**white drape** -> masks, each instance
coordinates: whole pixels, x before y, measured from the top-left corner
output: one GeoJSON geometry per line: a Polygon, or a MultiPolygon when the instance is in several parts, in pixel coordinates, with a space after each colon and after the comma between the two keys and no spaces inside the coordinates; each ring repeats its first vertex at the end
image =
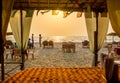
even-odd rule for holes
{"type": "Polygon", "coordinates": [[[22,30],[24,31],[21,31],[21,22],[20,15],[20,11],[17,11],[15,15],[12,17],[10,19],[11,28],[13,32],[13,34],[15,38],[17,44],[20,49],[21,47],[21,33],[23,36],[23,40],[22,44],[24,44],[22,46],[24,50],[27,48],[27,44],[30,30],[31,22],[32,22],[33,10],[25,10],[27,11],[22,11],[23,17],[21,18],[23,18],[22,22],[23,20],[22,30]],[[28,14],[31,13],[30,15],[28,14]]]}
{"type": "Polygon", "coordinates": [[[120,0],[107,0],[107,3],[109,15],[110,21],[113,29],[120,38],[120,0]]]}
{"type": "Polygon", "coordinates": [[[10,18],[11,11],[13,6],[14,0],[2,0],[2,30],[3,40],[5,40],[6,34],[7,29],[9,20],[10,18]]]}
{"type": "MultiPolygon", "coordinates": [[[[94,51],[94,31],[96,31],[96,20],[95,13],[91,12],[85,12],[85,18],[86,24],[88,35],[89,40],[90,44],[90,49],[93,53],[94,51]]],[[[101,15],[99,12],[98,21],[98,50],[101,48],[104,41],[105,37],[107,33],[109,20],[108,17],[101,17],[101,15]]]]}
{"type": "MultiPolygon", "coordinates": [[[[20,18],[20,11],[17,11],[15,15],[15,16],[10,18],[10,23],[13,34],[17,44],[20,49],[21,45],[21,31],[20,18]]],[[[12,12],[14,12],[13,10],[12,12]]]]}

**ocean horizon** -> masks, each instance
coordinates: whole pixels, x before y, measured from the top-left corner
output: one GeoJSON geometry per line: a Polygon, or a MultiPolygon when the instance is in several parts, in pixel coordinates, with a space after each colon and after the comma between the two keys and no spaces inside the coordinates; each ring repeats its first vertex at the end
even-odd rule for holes
{"type": "MultiPolygon", "coordinates": [[[[89,40],[88,37],[89,36],[42,36],[41,42],[42,41],[47,40],[51,40],[55,42],[66,42],[70,41],[75,42],[81,42],[85,40],[89,40]]],[[[112,42],[113,41],[113,37],[111,36],[106,36],[105,42],[112,42]]],[[[8,40],[12,40],[10,41],[15,42],[15,39],[13,35],[9,35],[11,36],[6,36],[7,41],[8,40]]],[[[39,36],[34,36],[34,41],[35,43],[39,42],[39,36]]],[[[118,42],[119,40],[120,42],[120,38],[116,36],[114,37],[114,41],[118,42]]],[[[31,38],[30,36],[29,38],[31,38]]]]}

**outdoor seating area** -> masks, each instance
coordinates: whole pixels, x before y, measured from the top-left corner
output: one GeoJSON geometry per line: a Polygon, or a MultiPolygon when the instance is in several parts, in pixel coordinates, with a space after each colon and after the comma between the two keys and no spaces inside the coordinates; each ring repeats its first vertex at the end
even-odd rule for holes
{"type": "Polygon", "coordinates": [[[0,83],[46,83],[44,82],[51,83],[120,83],[120,39],[119,41],[120,35],[120,0],[1,0],[2,2],[2,14],[0,32],[0,68],[1,66],[0,73],[0,83]],[[10,40],[7,40],[7,35],[14,35],[8,38],[10,40]],[[112,37],[112,42],[107,36],[112,37]],[[39,33],[39,37],[35,36],[39,33]],[[106,42],[106,46],[102,45],[106,42]],[[9,27],[11,32],[9,34],[9,27]],[[108,39],[109,42],[107,42],[107,37],[108,39]],[[71,38],[67,37],[70,36],[71,38]],[[118,41],[117,39],[118,36],[118,41]]]}
{"type": "MultiPolygon", "coordinates": [[[[14,60],[21,59],[21,55],[22,55],[21,49],[17,48],[12,48],[14,49],[5,49],[5,59],[8,59],[9,56],[11,56],[11,59],[14,60]]],[[[33,60],[34,58],[34,53],[35,49],[26,49],[28,50],[24,51],[25,57],[27,60],[29,56],[30,57],[31,54],[33,60]]]]}
{"type": "MultiPolygon", "coordinates": [[[[113,75],[108,75],[110,74],[111,74],[112,69],[111,71],[111,69],[112,67],[108,59],[108,62],[105,63],[107,64],[106,67],[107,69],[106,68],[107,72],[108,73],[104,73],[105,75],[105,76],[109,76],[104,78],[108,78],[106,79],[110,78],[113,79],[113,76],[115,74],[116,78],[116,80],[114,76],[114,80],[118,81],[119,80],[119,65],[118,67],[113,67],[115,68],[113,71],[115,73],[113,75]],[[116,76],[116,72],[118,72],[117,74],[116,76]],[[118,68],[117,70],[116,68],[117,68],[118,68]],[[109,74],[107,75],[105,74],[109,74]]],[[[51,54],[49,54],[52,53],[53,58],[54,57],[55,57],[53,54],[54,52],[52,50],[55,50],[57,48],[59,48],[60,50],[60,48],[62,44],[58,44],[60,45],[58,47],[56,43],[54,46],[55,46],[54,49],[52,49],[51,52],[49,50],[49,53],[48,52],[47,56],[49,59],[48,55],[51,56],[51,54]]],[[[29,73],[28,75],[30,77],[27,77],[26,78],[27,75],[25,73],[25,76],[22,77],[22,78],[31,80],[32,82],[33,78],[32,80],[33,76],[34,75],[30,76],[29,75],[29,73]]],[[[39,50],[42,57],[43,56],[45,59],[45,55],[42,54],[45,54],[41,51],[43,50],[43,51],[47,50],[46,51],[51,49],[41,49],[40,51],[40,47],[39,50]]],[[[82,44],[79,43],[79,44],[76,43],[76,50],[77,50],[76,54],[81,47],[82,48],[81,46],[78,46],[82,44]]],[[[104,65],[105,61],[106,60],[101,60],[104,62],[102,63],[103,65],[100,66],[100,67],[102,70],[103,72],[104,70],[101,66],[104,66],[105,66],[105,65],[104,65]]],[[[64,57],[68,54],[66,53],[62,53],[63,52],[61,49],[61,52],[60,56],[59,55],[56,56],[59,56],[59,58],[62,54],[67,54],[62,56],[64,57]]],[[[10,79],[6,82],[5,83],[9,82],[8,81],[13,82],[11,81],[15,81],[15,79],[13,80],[9,80],[13,78],[13,74],[11,77],[10,75],[10,79]]],[[[47,71],[47,70],[51,70],[51,71],[54,69],[50,69],[44,70],[44,68],[42,69],[43,73],[42,76],[45,72],[44,71],[48,72],[47,71]]],[[[69,56],[73,55],[75,54],[76,57],[79,57],[74,53],[74,54],[72,52],[71,52],[69,56]]],[[[38,57],[36,57],[41,55],[36,55],[38,56],[32,56],[32,58],[38,58],[38,57]]],[[[76,70],[78,68],[79,71],[79,68],[80,68],[80,72],[82,67],[77,67],[75,67],[76,70]]],[[[35,62],[33,61],[31,62],[30,58],[29,60],[30,60],[29,64],[34,64],[32,62],[35,62]]],[[[87,70],[88,70],[85,66],[84,70],[88,72],[87,70]]],[[[45,80],[43,79],[41,79],[39,81],[42,82],[45,80]]],[[[77,54],[80,55],[82,54],[80,54],[83,49],[82,49],[81,49],[80,53],[77,54]]],[[[103,54],[104,59],[105,59],[107,54],[104,56],[103,54]]],[[[39,79],[39,77],[34,77],[36,78],[34,79],[39,79]]],[[[74,76],[73,74],[73,79],[75,79],[74,76]]],[[[54,54],[59,54],[57,52],[54,54]]],[[[55,70],[57,73],[57,68],[55,70]]],[[[21,78],[21,81],[23,81],[23,83],[24,83],[24,82],[21,78]]],[[[87,50],[89,49],[85,49],[83,50],[87,50]]],[[[40,58],[37,60],[39,61],[40,59],[40,58]]],[[[32,49],[27,50],[29,51],[32,49]]],[[[59,50],[57,51],[60,53],[59,50]]],[[[29,70],[24,69],[27,71],[29,70]]],[[[37,70],[33,70],[36,71],[37,73],[37,70]]],[[[61,67],[60,70],[62,70],[61,67]]],[[[39,72],[41,70],[40,68],[39,72]]],[[[49,79],[47,76],[48,80],[49,80],[49,79]]],[[[53,78],[52,80],[54,80],[56,82],[53,78]]],[[[27,81],[28,80],[24,81],[27,82],[27,81]]],[[[77,80],[78,82],[80,81],[78,80],[77,80]]],[[[81,79],[80,83],[82,81],[81,79]]],[[[36,61],[37,59],[34,60],[36,61]]],[[[72,62],[74,63],[73,60],[72,62]]],[[[73,73],[72,71],[71,74],[73,73]]],[[[70,74],[65,74],[68,75],[70,74]]],[[[50,82],[52,81],[47,81],[50,82]]],[[[37,47],[36,49],[38,49],[37,47]]],[[[87,53],[86,55],[88,55],[87,53]]],[[[89,58],[88,56],[87,58],[89,58]]],[[[74,67],[72,68],[74,69],[74,67]]],[[[84,75],[83,73],[82,75],[84,75]]],[[[5,79],[7,80],[7,78],[5,79]]],[[[67,79],[66,77],[65,79],[67,79]]],[[[59,78],[58,80],[60,80],[59,78]]],[[[38,81],[38,80],[35,80],[37,81],[38,81]]],[[[28,66],[28,63],[27,64],[28,66]]],[[[69,79],[69,76],[68,77],[69,79]]],[[[46,77],[45,78],[46,80],[46,77]]]]}

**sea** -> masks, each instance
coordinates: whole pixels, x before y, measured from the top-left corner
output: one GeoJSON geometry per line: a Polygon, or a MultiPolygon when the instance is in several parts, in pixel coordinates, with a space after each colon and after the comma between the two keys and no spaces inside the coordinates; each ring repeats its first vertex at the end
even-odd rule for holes
{"type": "MultiPolygon", "coordinates": [[[[41,42],[42,41],[47,40],[51,40],[55,42],[66,42],[70,41],[75,42],[81,42],[85,40],[89,40],[88,37],[89,36],[42,36],[41,42]]],[[[114,36],[106,36],[105,41],[106,42],[111,42],[116,41],[116,42],[120,41],[120,38],[117,36],[112,37],[114,36]]],[[[6,36],[7,41],[8,40],[12,40],[10,41],[15,42],[15,39],[13,35],[9,35],[11,36],[6,36]]],[[[34,36],[34,42],[39,42],[39,36],[34,36]]],[[[31,38],[30,36],[29,38],[31,38]]]]}

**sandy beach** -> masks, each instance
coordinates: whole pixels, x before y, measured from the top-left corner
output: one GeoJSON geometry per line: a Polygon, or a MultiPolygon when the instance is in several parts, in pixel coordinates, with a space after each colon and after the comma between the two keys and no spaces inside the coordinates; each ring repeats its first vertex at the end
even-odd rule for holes
{"type": "MultiPolygon", "coordinates": [[[[81,43],[76,43],[76,52],[74,53],[64,53],[62,50],[62,44],[60,43],[56,43],[54,44],[54,48],[44,48],[43,50],[43,47],[39,47],[39,45],[37,42],[35,45],[34,54],[34,58],[33,60],[31,55],[29,55],[28,60],[25,61],[25,69],[33,67],[39,67],[43,68],[41,67],[49,68],[54,67],[58,68],[65,67],[81,67],[92,66],[93,53],[88,49],[90,48],[82,48],[82,47],[81,43]]],[[[8,64],[6,65],[5,66],[5,72],[6,72],[15,67],[17,65],[15,64],[8,64]]],[[[11,75],[16,73],[20,71],[20,67],[19,67],[13,71],[9,73],[11,75]]],[[[102,48],[99,52],[99,54],[102,53],[107,53],[107,48],[102,48]]],[[[11,57],[9,55],[8,59],[5,59],[5,61],[11,61],[11,57]]],[[[7,77],[8,77],[8,75],[4,76],[7,77]]]]}

